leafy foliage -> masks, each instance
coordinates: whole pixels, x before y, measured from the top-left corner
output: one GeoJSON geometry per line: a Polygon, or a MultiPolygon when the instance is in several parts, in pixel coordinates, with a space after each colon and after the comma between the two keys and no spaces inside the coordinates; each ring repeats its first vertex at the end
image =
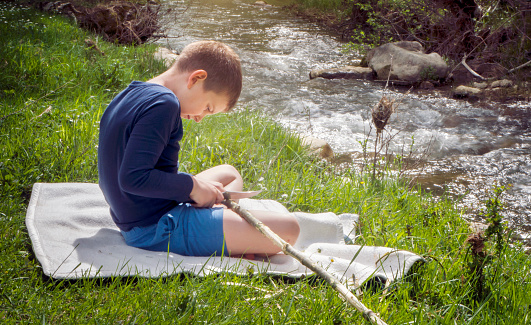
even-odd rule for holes
{"type": "Polygon", "coordinates": [[[326,0],[314,0],[310,3],[306,0],[298,0],[306,8],[317,2],[320,8],[326,7],[321,3],[327,3],[329,10],[336,12],[341,21],[337,27],[344,37],[350,41],[350,48],[361,50],[365,47],[373,48],[387,42],[402,41],[419,41],[428,52],[435,52],[456,62],[460,61],[465,54],[477,63],[496,63],[510,69],[528,61],[531,48],[531,39],[529,35],[530,9],[529,2],[524,0],[491,1],[477,0],[462,0],[458,1],[446,0],[422,0],[418,1],[404,0],[343,0],[340,6],[326,0]]]}

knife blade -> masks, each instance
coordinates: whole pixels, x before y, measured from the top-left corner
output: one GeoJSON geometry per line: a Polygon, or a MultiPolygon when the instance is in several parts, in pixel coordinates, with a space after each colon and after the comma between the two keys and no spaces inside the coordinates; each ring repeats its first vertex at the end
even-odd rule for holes
{"type": "Polygon", "coordinates": [[[257,195],[262,192],[259,190],[257,191],[226,191],[230,196],[231,199],[236,199],[249,198],[257,195]]]}

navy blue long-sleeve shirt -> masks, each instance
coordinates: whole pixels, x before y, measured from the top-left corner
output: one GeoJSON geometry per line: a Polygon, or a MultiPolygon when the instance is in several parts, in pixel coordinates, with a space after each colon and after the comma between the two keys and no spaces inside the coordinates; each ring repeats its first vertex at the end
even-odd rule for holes
{"type": "Polygon", "coordinates": [[[193,180],[189,174],[178,172],[178,164],[179,142],[184,134],[180,114],[180,104],[174,93],[165,87],[156,84],[134,81],[129,86],[114,98],[105,111],[101,119],[98,152],[99,185],[110,207],[111,216],[118,227],[126,232],[136,226],[147,226],[156,223],[162,215],[179,203],[189,201],[189,196],[193,186],[193,180]]]}

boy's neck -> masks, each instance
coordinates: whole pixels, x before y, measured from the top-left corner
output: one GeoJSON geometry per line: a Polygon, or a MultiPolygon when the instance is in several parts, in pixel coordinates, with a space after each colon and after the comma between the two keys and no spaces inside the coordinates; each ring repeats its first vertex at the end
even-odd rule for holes
{"type": "Polygon", "coordinates": [[[177,96],[178,96],[179,91],[178,87],[180,83],[181,85],[180,79],[184,78],[183,74],[181,74],[175,69],[171,68],[159,75],[147,81],[149,83],[153,83],[161,85],[167,88],[171,91],[177,96]]]}

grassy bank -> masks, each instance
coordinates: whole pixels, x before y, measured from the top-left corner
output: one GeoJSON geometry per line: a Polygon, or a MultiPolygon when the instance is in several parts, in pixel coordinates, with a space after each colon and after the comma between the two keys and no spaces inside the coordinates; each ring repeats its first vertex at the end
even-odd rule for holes
{"type": "MultiPolygon", "coordinates": [[[[109,44],[75,27],[71,21],[1,2],[0,7],[0,145],[0,248],[0,320],[3,324],[18,323],[95,323],[270,324],[353,324],[365,322],[356,311],[346,306],[331,288],[310,278],[289,281],[268,276],[236,277],[228,273],[202,278],[183,274],[162,279],[129,278],[85,279],[74,281],[58,281],[44,277],[34,256],[24,223],[26,208],[34,182],[97,182],[96,153],[99,118],[111,98],[132,80],[144,80],[164,70],[163,64],[152,59],[153,46],[126,47],[109,44]],[[105,55],[85,46],[86,38],[92,38],[105,55]],[[260,288],[277,294],[268,299],[260,288]],[[246,286],[231,285],[226,282],[236,282],[246,286]]],[[[183,171],[194,173],[219,163],[229,163],[240,169],[250,189],[264,188],[261,198],[277,199],[293,211],[359,213],[361,221],[357,243],[369,245],[382,245],[413,251],[426,257],[426,264],[401,281],[392,285],[389,291],[366,290],[360,300],[390,324],[492,324],[530,324],[530,258],[518,247],[508,247],[502,239],[499,251],[492,242],[486,242],[485,255],[475,254],[465,242],[470,232],[450,200],[437,200],[410,189],[391,177],[380,177],[372,182],[371,173],[361,174],[335,168],[311,157],[301,145],[299,140],[259,113],[243,109],[239,112],[207,118],[200,124],[186,121],[181,158],[183,171]]]]}

